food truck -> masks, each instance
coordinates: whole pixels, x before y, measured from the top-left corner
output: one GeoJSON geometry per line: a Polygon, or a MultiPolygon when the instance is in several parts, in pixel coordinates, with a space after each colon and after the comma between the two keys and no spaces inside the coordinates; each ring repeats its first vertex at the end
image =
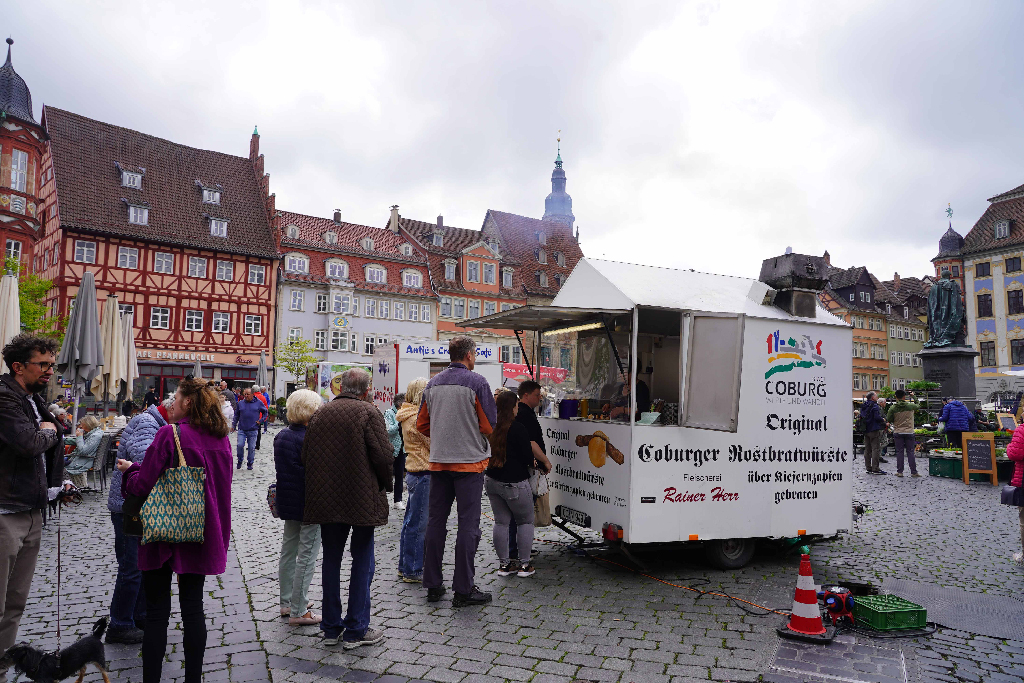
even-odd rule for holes
{"type": "Polygon", "coordinates": [[[848,398],[852,393],[851,327],[816,303],[827,277],[827,266],[820,257],[790,254],[764,261],[760,280],[592,259],[580,260],[550,306],[526,306],[465,322],[465,326],[507,329],[536,336],[536,348],[559,346],[573,362],[562,386],[541,378],[546,391],[560,401],[550,417],[540,418],[552,467],[549,479],[551,508],[557,521],[589,528],[624,547],[680,542],[704,543],[709,560],[721,567],[740,567],[751,560],[757,538],[816,540],[850,528],[852,504],[851,473],[854,457],[848,398]]]}
{"type": "MultiPolygon", "coordinates": [[[[372,394],[375,405],[383,411],[391,407],[396,393],[404,392],[409,383],[418,376],[429,379],[449,365],[449,342],[445,340],[438,341],[424,340],[407,340],[377,348],[374,353],[372,367],[372,394]]],[[[494,344],[481,344],[476,347],[476,363],[474,371],[484,376],[492,388],[502,386],[502,365],[499,360],[498,347],[494,344]]]]}

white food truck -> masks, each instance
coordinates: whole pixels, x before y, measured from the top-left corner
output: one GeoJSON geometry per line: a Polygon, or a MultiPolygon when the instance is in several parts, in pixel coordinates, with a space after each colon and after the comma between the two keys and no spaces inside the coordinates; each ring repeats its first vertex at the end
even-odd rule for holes
{"type": "MultiPolygon", "coordinates": [[[[374,352],[372,370],[372,394],[375,405],[383,411],[391,407],[396,393],[404,392],[409,383],[418,376],[429,379],[449,365],[449,341],[407,340],[377,348],[374,352]]],[[[476,347],[476,363],[474,371],[484,376],[492,387],[502,386],[502,365],[499,361],[498,347],[494,344],[481,344],[476,347]]]]}
{"type": "Polygon", "coordinates": [[[550,306],[527,306],[465,322],[465,326],[508,329],[537,334],[537,344],[571,349],[572,371],[561,385],[541,384],[561,401],[553,415],[540,419],[553,469],[550,475],[551,509],[563,529],[566,522],[592,529],[626,549],[645,543],[703,542],[710,561],[722,567],[739,567],[751,560],[756,538],[825,538],[850,527],[852,502],[851,476],[854,454],[848,398],[852,393],[851,327],[816,303],[827,266],[819,257],[790,254],[765,261],[760,280],[591,259],[581,259],[550,306]]]}

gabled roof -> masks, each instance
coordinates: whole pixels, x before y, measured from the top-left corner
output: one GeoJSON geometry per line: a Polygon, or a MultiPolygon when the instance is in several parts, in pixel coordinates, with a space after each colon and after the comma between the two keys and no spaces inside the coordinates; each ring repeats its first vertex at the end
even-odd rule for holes
{"type": "Polygon", "coordinates": [[[1016,246],[1024,244],[1024,185],[990,199],[990,205],[965,237],[961,254],[972,254],[1016,246]],[[1009,236],[999,239],[995,238],[995,224],[1001,220],[1009,220],[1009,236]]]}
{"type": "Polygon", "coordinates": [[[44,107],[43,123],[49,136],[62,227],[176,245],[271,258],[278,255],[253,163],[248,158],[197,149],[51,107],[44,107]],[[123,187],[117,164],[125,168],[146,169],[141,190],[123,187]],[[222,185],[221,204],[204,204],[197,179],[222,185]],[[127,203],[149,206],[148,226],[129,223],[127,203]],[[210,234],[209,216],[228,219],[227,238],[215,237],[210,234]]]}
{"type": "Polygon", "coordinates": [[[553,297],[560,289],[554,276],[559,275],[564,282],[583,255],[582,251],[569,226],[561,221],[536,219],[491,209],[486,213],[483,230],[488,231],[490,221],[496,230],[503,250],[507,250],[521,263],[524,285],[528,293],[553,297]],[[547,264],[539,264],[535,252],[539,247],[546,250],[547,264]],[[541,287],[536,279],[536,272],[547,273],[548,287],[541,287]],[[555,256],[559,251],[564,255],[565,266],[558,266],[555,256]],[[544,232],[546,244],[541,245],[537,237],[538,232],[544,232]]]}
{"type": "Polygon", "coordinates": [[[425,265],[423,251],[407,239],[386,229],[344,222],[336,223],[331,219],[285,211],[280,211],[281,248],[284,253],[289,248],[312,249],[341,254],[350,254],[363,257],[396,260],[425,265]],[[410,243],[413,248],[413,256],[406,256],[401,253],[400,246],[410,243]],[[323,237],[327,232],[333,232],[337,237],[337,244],[328,244],[323,237]],[[361,243],[367,236],[373,241],[373,250],[366,250],[361,243]],[[288,235],[288,228],[293,225],[299,229],[298,237],[293,238],[288,235]]]}
{"type": "MultiPolygon", "coordinates": [[[[438,226],[432,223],[399,216],[399,227],[417,242],[420,247],[426,251],[432,286],[435,290],[462,291],[488,297],[487,293],[468,289],[463,285],[461,269],[456,268],[456,280],[445,280],[445,260],[456,260],[463,256],[463,252],[486,240],[485,236],[481,231],[442,225],[443,241],[442,246],[435,246],[431,240],[438,226]]],[[[519,269],[515,268],[513,272],[513,287],[505,288],[502,284],[501,271],[497,273],[500,297],[521,298],[525,297],[519,269]]],[[[517,265],[517,261],[500,249],[498,258],[500,266],[517,265]]]]}
{"type": "Polygon", "coordinates": [[[864,266],[847,268],[829,267],[829,283],[832,289],[837,290],[856,285],[861,282],[865,275],[871,276],[864,266]]]}

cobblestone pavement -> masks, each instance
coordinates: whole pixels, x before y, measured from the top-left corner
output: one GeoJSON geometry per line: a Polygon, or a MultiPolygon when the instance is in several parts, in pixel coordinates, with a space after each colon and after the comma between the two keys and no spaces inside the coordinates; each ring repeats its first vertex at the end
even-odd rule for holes
{"type": "MultiPolygon", "coordinates": [[[[621,556],[598,552],[589,557],[571,552],[558,529],[540,530],[535,574],[532,578],[498,577],[487,518],[477,561],[479,586],[495,595],[492,605],[452,610],[449,602],[427,603],[421,586],[396,581],[399,521],[394,511],[388,525],[377,530],[372,626],[385,629],[387,637],[380,645],[347,651],[321,645],[317,627],[290,628],[278,615],[277,565],[281,526],[266,510],[266,485],[273,481],[271,439],[265,438],[254,472],[238,471],[233,488],[233,541],[226,574],[208,579],[206,608],[210,631],[205,680],[313,683],[323,680],[398,682],[413,681],[530,681],[541,683],[579,680],[636,682],[753,681],[761,678],[778,683],[849,681],[880,683],[1024,682],[1024,642],[1001,641],[942,628],[929,639],[881,640],[845,633],[830,648],[778,640],[774,629],[785,620],[733,601],[684,590],[677,585],[722,592],[776,608],[790,608],[799,559],[764,548],[744,570],[721,571],[708,568],[694,549],[641,554],[653,580],[596,557],[628,565],[621,556]]],[[[856,474],[855,495],[872,509],[841,539],[815,546],[811,554],[818,583],[846,580],[879,584],[890,575],[1008,596],[1024,594],[1024,573],[1007,559],[1018,541],[1015,511],[998,505],[998,489],[946,479],[873,477],[856,474]]],[[[85,632],[107,611],[115,572],[111,526],[103,495],[91,494],[84,505],[62,516],[62,644],[85,632]]],[[[50,648],[55,642],[56,524],[44,530],[44,547],[20,637],[50,648]]],[[[137,646],[106,646],[115,680],[141,681],[137,646]]],[[[175,613],[164,680],[181,680],[180,627],[175,613]]],[[[319,612],[321,595],[319,570],[309,594],[319,612]]],[[[445,576],[451,577],[452,552],[448,550],[445,576]]],[[[348,561],[343,566],[343,586],[347,585],[348,561]]]]}

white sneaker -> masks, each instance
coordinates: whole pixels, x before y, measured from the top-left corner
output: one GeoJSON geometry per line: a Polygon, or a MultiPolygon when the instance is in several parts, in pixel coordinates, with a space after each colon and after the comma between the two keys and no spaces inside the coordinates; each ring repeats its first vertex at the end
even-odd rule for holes
{"type": "Polygon", "coordinates": [[[1024,566],[1024,552],[1018,552],[1013,555],[1013,563],[1019,566],[1024,566]]]}
{"type": "Polygon", "coordinates": [[[404,501],[399,501],[394,503],[393,507],[397,510],[404,510],[406,509],[406,505],[404,501]]]}

